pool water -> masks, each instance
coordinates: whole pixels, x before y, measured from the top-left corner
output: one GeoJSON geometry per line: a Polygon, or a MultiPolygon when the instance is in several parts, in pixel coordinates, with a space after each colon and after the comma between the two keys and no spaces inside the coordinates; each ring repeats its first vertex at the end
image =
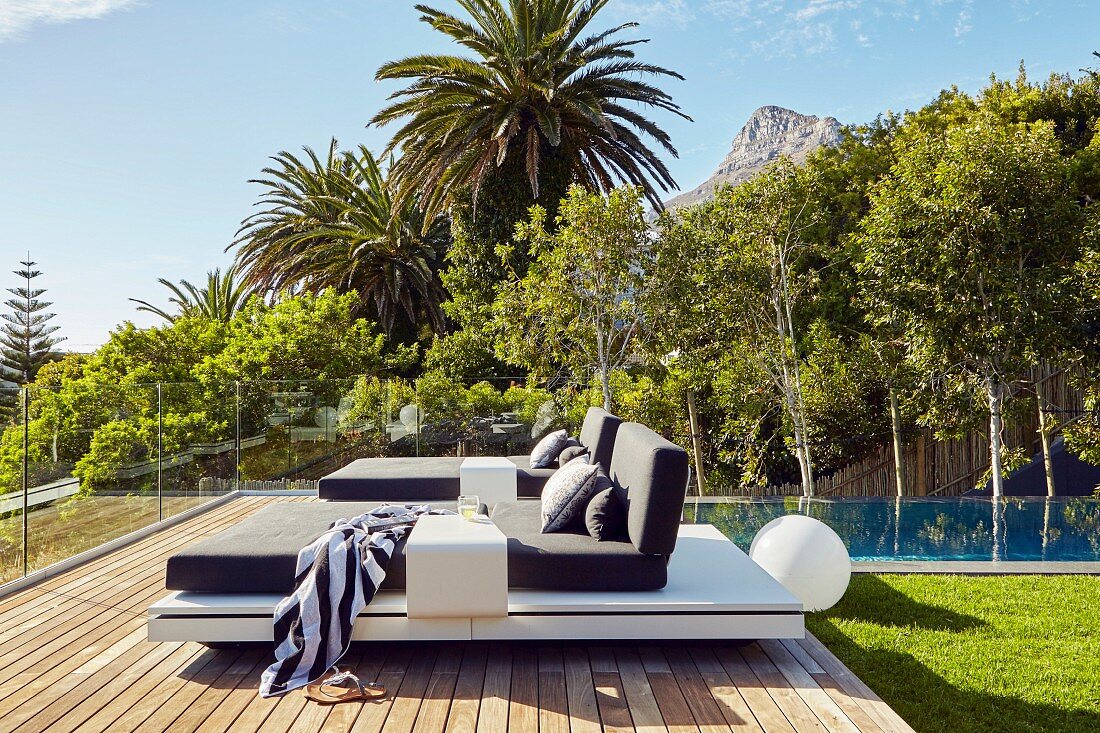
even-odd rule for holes
{"type": "Polygon", "coordinates": [[[786,514],[801,513],[823,521],[839,533],[854,561],[927,560],[1076,561],[1100,561],[1100,500],[1092,498],[1011,498],[996,502],[988,498],[859,498],[827,500],[790,497],[770,499],[730,499],[714,503],[702,502],[685,504],[684,518],[687,522],[713,524],[747,552],[755,533],[770,520],[786,514]]]}

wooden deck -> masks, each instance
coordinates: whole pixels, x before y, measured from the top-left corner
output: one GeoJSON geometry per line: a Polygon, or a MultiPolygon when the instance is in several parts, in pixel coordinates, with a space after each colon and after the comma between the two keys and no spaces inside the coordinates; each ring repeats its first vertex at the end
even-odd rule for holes
{"type": "Polygon", "coordinates": [[[270,502],[306,500],[245,496],[0,600],[0,732],[65,731],[235,731],[319,731],[581,733],[600,731],[686,732],[755,731],[882,733],[912,729],[813,637],[797,642],[764,642],[741,647],[714,644],[615,646],[477,644],[367,644],[354,647],[348,661],[364,677],[381,679],[392,694],[382,701],[326,707],[310,703],[298,692],[263,700],[256,692],[260,673],[269,661],[270,652],[259,649],[210,650],[195,643],[152,644],[145,639],[145,607],[164,593],[165,559],[180,547],[223,528],[270,502]]]}

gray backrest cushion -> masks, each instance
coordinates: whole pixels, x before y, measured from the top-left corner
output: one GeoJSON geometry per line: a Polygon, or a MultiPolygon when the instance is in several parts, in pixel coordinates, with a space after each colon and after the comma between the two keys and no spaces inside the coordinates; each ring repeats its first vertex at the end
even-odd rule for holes
{"type": "Polygon", "coordinates": [[[600,464],[606,471],[610,470],[616,438],[617,431],[622,422],[620,418],[599,407],[589,407],[583,422],[579,437],[580,443],[589,449],[592,463],[600,464]]]}
{"type": "Polygon", "coordinates": [[[640,553],[670,555],[675,546],[679,524],[682,516],[688,476],[688,457],[686,451],[665,439],[641,423],[622,423],[618,428],[610,471],[610,475],[627,507],[627,529],[630,540],[640,553]]]}

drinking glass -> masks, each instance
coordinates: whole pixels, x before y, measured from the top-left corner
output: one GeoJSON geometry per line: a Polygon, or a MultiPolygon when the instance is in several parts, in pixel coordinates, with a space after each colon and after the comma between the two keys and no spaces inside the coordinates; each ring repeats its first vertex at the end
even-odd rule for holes
{"type": "Polygon", "coordinates": [[[475,495],[458,496],[458,510],[461,516],[468,520],[474,519],[477,515],[478,506],[480,505],[479,497],[475,495]]]}

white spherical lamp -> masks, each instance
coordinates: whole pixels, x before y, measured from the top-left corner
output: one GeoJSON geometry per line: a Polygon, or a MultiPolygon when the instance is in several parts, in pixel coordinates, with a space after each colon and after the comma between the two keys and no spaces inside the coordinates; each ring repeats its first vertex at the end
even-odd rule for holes
{"type": "Polygon", "coordinates": [[[777,518],[767,524],[755,535],[748,556],[802,602],[806,611],[816,611],[830,608],[842,598],[850,581],[851,563],[846,547],[834,530],[818,520],[802,515],[793,514],[777,518]]]}

